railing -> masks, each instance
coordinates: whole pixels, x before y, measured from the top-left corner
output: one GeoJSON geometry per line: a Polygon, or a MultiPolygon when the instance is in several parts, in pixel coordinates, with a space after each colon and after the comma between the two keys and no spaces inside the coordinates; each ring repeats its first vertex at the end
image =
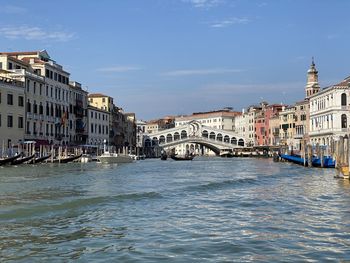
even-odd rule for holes
{"type": "MultiPolygon", "coordinates": [[[[159,145],[165,147],[173,145],[180,144],[187,142],[195,142],[193,143],[200,142],[207,142],[210,144],[223,147],[237,148],[244,147],[237,144],[227,143],[227,142],[215,140],[204,137],[185,137],[187,138],[182,138],[182,139],[169,142],[159,142],[159,145]]],[[[238,139],[237,142],[238,144],[238,139]]]]}

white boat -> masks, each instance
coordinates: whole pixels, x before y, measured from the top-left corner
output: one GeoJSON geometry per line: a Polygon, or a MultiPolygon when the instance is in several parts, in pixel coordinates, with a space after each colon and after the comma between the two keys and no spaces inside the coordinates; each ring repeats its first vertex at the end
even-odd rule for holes
{"type": "Polygon", "coordinates": [[[102,163],[129,163],[133,162],[133,158],[128,155],[113,153],[106,151],[101,155],[96,158],[102,163]]]}

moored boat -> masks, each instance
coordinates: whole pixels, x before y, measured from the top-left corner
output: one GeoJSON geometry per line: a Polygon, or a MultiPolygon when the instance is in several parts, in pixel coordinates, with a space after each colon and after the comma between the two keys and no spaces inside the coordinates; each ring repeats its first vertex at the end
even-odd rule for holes
{"type": "Polygon", "coordinates": [[[22,154],[17,154],[17,155],[10,157],[0,159],[0,166],[5,165],[12,162],[13,160],[18,159],[21,155],[22,154]]]}
{"type": "MultiPolygon", "coordinates": [[[[280,157],[285,160],[296,164],[308,166],[308,159],[305,159],[300,156],[301,155],[296,155],[280,154],[280,157]]],[[[323,168],[334,168],[335,166],[335,160],[333,160],[333,158],[329,156],[324,156],[322,160],[323,164],[323,168]]],[[[322,167],[321,162],[321,158],[315,157],[314,155],[311,162],[313,167],[322,167]]]]}
{"type": "Polygon", "coordinates": [[[78,159],[83,155],[81,154],[77,155],[75,155],[62,158],[58,159],[54,159],[53,162],[56,163],[66,163],[73,162],[73,161],[78,159]]]}
{"type": "Polygon", "coordinates": [[[35,154],[32,154],[32,155],[20,158],[17,158],[11,161],[10,164],[13,165],[18,165],[28,162],[34,158],[35,156],[35,154]]]}
{"type": "Polygon", "coordinates": [[[33,159],[28,162],[28,164],[36,164],[41,163],[50,158],[51,156],[51,154],[44,156],[33,159]]]}

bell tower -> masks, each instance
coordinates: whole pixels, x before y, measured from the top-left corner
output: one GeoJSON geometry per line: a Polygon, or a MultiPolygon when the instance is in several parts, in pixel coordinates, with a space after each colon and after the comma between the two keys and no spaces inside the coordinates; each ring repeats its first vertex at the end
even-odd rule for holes
{"type": "Polygon", "coordinates": [[[320,88],[318,81],[318,72],[315,66],[314,59],[312,56],[312,62],[310,68],[307,73],[307,83],[305,88],[306,96],[305,98],[309,98],[310,96],[319,92],[320,88]]]}

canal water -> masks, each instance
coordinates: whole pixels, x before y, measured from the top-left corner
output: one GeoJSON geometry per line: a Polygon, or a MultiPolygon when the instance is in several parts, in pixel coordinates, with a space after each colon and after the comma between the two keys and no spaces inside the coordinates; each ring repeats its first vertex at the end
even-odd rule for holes
{"type": "Polygon", "coordinates": [[[0,168],[0,262],[13,261],[22,262],[233,262],[346,261],[350,260],[350,185],[348,181],[334,179],[334,169],[309,169],[286,163],[274,163],[270,160],[207,158],[202,157],[186,162],[147,160],[118,166],[94,163],[8,167],[0,168]]]}

